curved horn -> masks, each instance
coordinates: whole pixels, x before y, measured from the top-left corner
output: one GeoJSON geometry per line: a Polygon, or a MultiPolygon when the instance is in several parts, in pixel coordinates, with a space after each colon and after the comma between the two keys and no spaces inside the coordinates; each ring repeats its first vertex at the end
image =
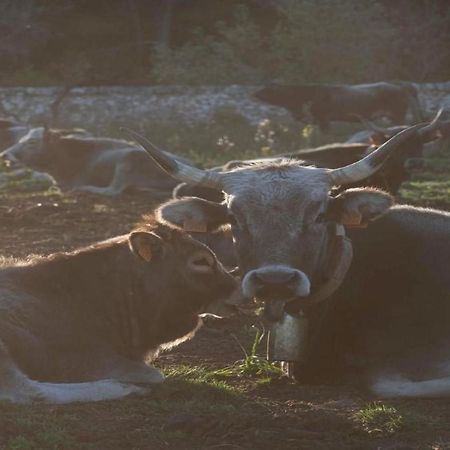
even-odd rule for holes
{"type": "Polygon", "coordinates": [[[222,190],[223,185],[220,173],[216,172],[202,170],[182,163],[171,157],[151,143],[148,139],[135,131],[127,128],[121,128],[121,130],[131,135],[143,148],[152,159],[166,172],[175,178],[186,182],[220,190],[222,190]]]}
{"type": "Polygon", "coordinates": [[[419,132],[420,135],[424,135],[426,133],[433,131],[440,126],[440,124],[439,120],[445,108],[441,107],[436,114],[432,121],[427,125],[422,128],[419,132]]]}
{"type": "Polygon", "coordinates": [[[405,141],[413,135],[425,125],[421,124],[417,124],[404,130],[394,136],[367,156],[356,162],[341,168],[334,169],[329,172],[332,180],[336,185],[343,185],[352,183],[366,178],[375,173],[384,162],[399,144],[405,141]]]}

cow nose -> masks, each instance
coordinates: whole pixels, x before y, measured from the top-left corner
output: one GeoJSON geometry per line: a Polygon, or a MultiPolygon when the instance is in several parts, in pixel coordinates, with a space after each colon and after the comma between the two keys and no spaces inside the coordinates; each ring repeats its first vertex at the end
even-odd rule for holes
{"type": "Polygon", "coordinates": [[[11,156],[8,152],[2,152],[0,155],[1,160],[3,160],[8,167],[12,167],[16,162],[15,158],[11,156]]]}
{"type": "Polygon", "coordinates": [[[242,281],[243,292],[248,297],[256,297],[262,299],[289,299],[293,297],[309,295],[310,285],[309,279],[304,273],[296,269],[286,266],[267,266],[248,272],[244,277],[242,281]]]}

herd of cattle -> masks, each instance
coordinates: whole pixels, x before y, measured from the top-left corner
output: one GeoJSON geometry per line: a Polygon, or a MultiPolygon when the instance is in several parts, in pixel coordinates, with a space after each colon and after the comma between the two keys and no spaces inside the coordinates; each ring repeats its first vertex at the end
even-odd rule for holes
{"type": "Polygon", "coordinates": [[[104,195],[117,195],[130,190],[148,190],[159,199],[164,200],[136,231],[69,253],[62,253],[15,263],[0,269],[0,399],[23,403],[38,399],[58,403],[118,398],[131,393],[146,393],[146,386],[163,381],[162,373],[147,364],[161,349],[170,347],[192,336],[199,325],[201,312],[225,316],[238,310],[241,303],[253,298],[263,301],[267,319],[277,323],[284,314],[303,315],[309,320],[305,357],[294,365],[294,377],[304,383],[362,382],[379,396],[433,397],[450,395],[450,212],[394,204],[392,196],[409,175],[407,164],[411,158],[422,158],[426,144],[449,137],[449,124],[439,111],[434,118],[417,125],[365,130],[365,142],[337,144],[256,160],[230,162],[224,166],[203,171],[186,159],[161,150],[133,130],[125,130],[135,142],[95,137],[82,130],[55,130],[29,127],[7,120],[0,121],[1,155],[12,168],[21,165],[50,174],[62,190],[78,190],[104,195]],[[231,267],[237,267],[239,278],[231,274],[231,267]]]}

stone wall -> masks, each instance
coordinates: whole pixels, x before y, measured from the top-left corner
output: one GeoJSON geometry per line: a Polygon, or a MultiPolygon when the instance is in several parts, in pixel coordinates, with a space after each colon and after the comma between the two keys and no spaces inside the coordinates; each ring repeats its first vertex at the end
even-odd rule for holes
{"type": "MultiPolygon", "coordinates": [[[[270,107],[252,99],[251,95],[259,86],[209,86],[199,87],[177,86],[138,86],[128,87],[118,86],[116,87],[96,87],[74,88],[63,100],[60,106],[58,127],[81,127],[97,132],[111,129],[112,126],[172,123],[196,124],[211,121],[215,114],[221,111],[238,112],[254,125],[265,117],[291,123],[292,119],[284,108],[270,107]]],[[[60,89],[55,87],[36,88],[24,87],[0,88],[0,114],[17,118],[21,122],[38,124],[45,122],[48,118],[51,104],[55,99],[60,89]]],[[[430,111],[436,110],[440,104],[450,109],[450,82],[440,83],[417,84],[421,105],[430,111]]]]}

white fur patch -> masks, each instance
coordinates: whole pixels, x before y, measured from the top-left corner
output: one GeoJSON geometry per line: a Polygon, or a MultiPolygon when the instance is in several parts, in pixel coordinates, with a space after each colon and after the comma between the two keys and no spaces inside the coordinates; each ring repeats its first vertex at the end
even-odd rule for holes
{"type": "Polygon", "coordinates": [[[116,399],[132,394],[143,394],[147,391],[143,388],[118,382],[113,380],[100,380],[98,381],[82,383],[44,383],[32,382],[39,393],[39,398],[46,402],[58,404],[77,402],[91,402],[116,399]]]}
{"type": "Polygon", "coordinates": [[[446,377],[421,381],[412,381],[399,376],[400,377],[384,378],[380,379],[372,385],[371,390],[377,395],[381,397],[445,397],[450,396],[450,377],[446,377]]]}

